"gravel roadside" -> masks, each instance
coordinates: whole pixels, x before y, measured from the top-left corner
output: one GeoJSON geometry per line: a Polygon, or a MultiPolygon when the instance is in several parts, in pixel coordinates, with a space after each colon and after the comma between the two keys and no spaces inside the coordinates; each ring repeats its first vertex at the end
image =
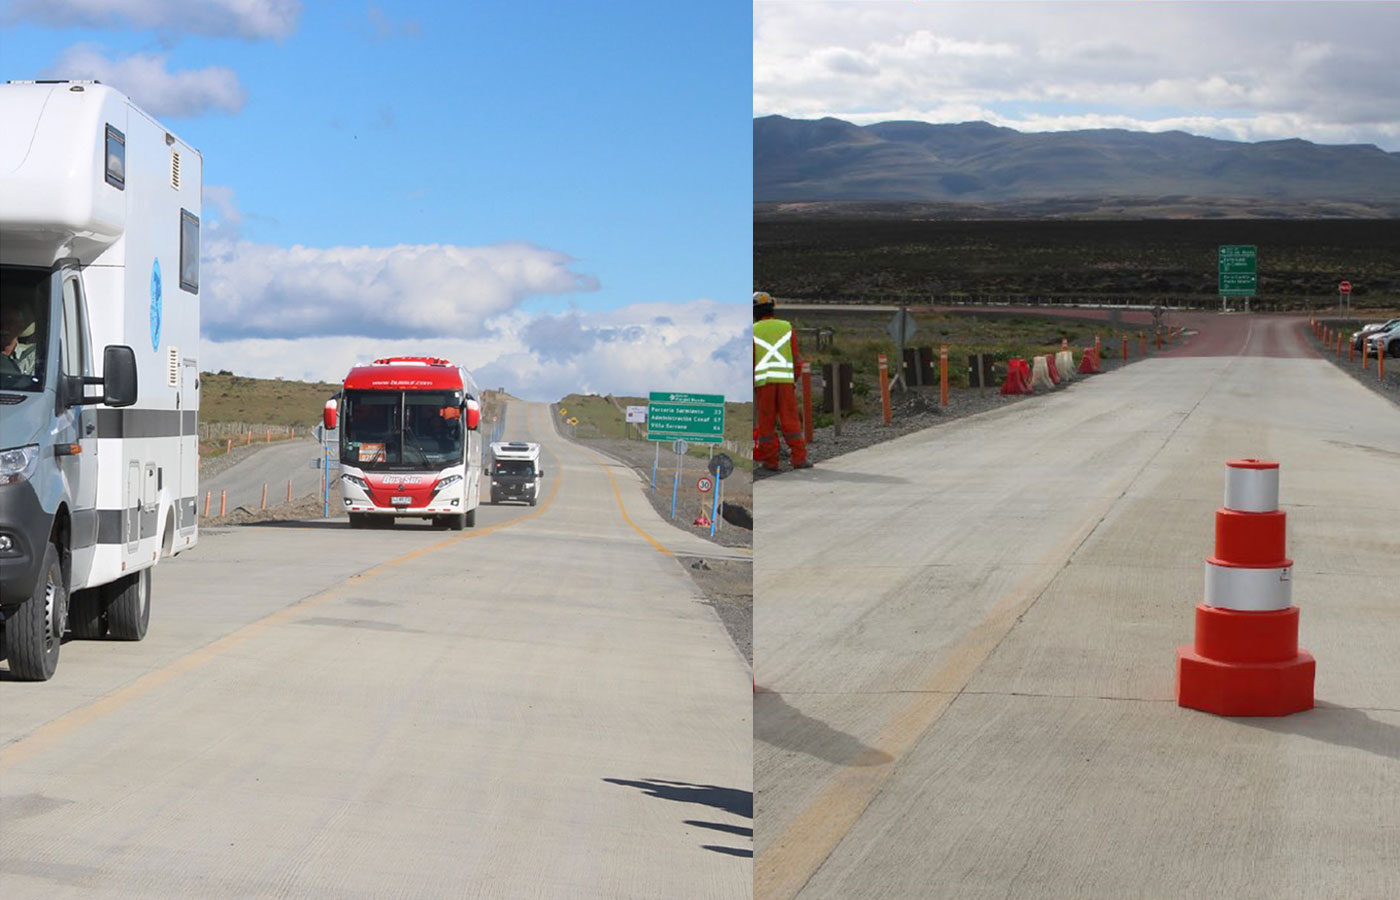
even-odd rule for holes
{"type": "MultiPolygon", "coordinates": [[[[1339,357],[1335,349],[1329,350],[1323,346],[1322,340],[1305,325],[1304,336],[1322,357],[1363,385],[1394,403],[1400,406],[1400,358],[1386,358],[1385,381],[1378,378],[1377,359],[1371,358],[1367,369],[1362,369],[1359,352],[1352,361],[1348,361],[1348,353],[1345,345],[1339,357]]],[[[1336,323],[1327,322],[1334,327],[1336,323]]],[[[1346,336],[1350,338],[1350,330],[1346,336]]]]}
{"type": "MultiPolygon", "coordinates": [[[[950,390],[948,406],[939,406],[939,391],[937,387],[913,387],[904,392],[896,390],[891,394],[892,421],[890,426],[883,425],[878,409],[878,396],[865,402],[876,411],[852,418],[843,418],[840,435],[830,426],[815,429],[809,451],[809,460],[816,463],[935,426],[1016,403],[1034,402],[1045,393],[1026,395],[1001,395],[998,388],[950,390]]],[[[1138,355],[1135,346],[1132,354],[1126,362],[1105,352],[1101,361],[1101,374],[1096,376],[1076,376],[1076,380],[1105,375],[1146,358],[1138,355]]],[[[777,476],[782,473],[756,468],[754,480],[777,476]]],[[[1057,392],[1076,382],[1071,381],[1053,389],[1057,392]]],[[[1076,349],[1076,359],[1083,352],[1076,349]]],[[[783,451],[786,460],[786,446],[783,451]]]]}

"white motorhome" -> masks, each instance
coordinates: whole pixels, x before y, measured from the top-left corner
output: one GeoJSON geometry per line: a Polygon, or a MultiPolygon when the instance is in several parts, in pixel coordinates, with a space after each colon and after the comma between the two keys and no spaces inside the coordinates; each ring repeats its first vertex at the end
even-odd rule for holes
{"type": "Polygon", "coordinates": [[[11,675],[30,680],[48,679],[54,672],[65,627],[77,637],[140,640],[146,633],[150,613],[151,571],[160,560],[197,543],[199,260],[202,156],[118,92],[96,82],[11,82],[0,86],[0,346],[0,607],[11,675]]]}
{"type": "Polygon", "coordinates": [[[544,474],[540,464],[540,444],[524,442],[496,442],[491,444],[492,463],[490,473],[491,478],[490,503],[495,504],[508,500],[523,501],[532,506],[536,505],[541,493],[541,481],[544,474]]]}

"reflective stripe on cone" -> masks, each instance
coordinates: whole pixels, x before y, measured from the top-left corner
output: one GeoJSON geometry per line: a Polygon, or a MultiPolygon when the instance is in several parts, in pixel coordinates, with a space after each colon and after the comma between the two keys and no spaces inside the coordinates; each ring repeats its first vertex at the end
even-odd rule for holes
{"type": "Polygon", "coordinates": [[[1291,560],[1284,566],[1263,568],[1232,566],[1214,558],[1206,561],[1204,603],[1210,607],[1249,611],[1278,610],[1292,606],[1291,560]]]}
{"type": "Polygon", "coordinates": [[[1244,512],[1272,512],[1278,509],[1279,483],[1279,473],[1278,464],[1254,459],[1227,461],[1228,470],[1224,505],[1226,509],[1244,512]]]}

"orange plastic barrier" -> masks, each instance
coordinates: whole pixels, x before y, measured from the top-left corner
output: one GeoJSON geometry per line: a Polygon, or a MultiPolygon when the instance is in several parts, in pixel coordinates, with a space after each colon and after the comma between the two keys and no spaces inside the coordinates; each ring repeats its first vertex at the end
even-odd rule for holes
{"type": "Polygon", "coordinates": [[[1019,358],[1013,358],[1008,361],[1007,375],[1000,391],[1002,395],[1032,394],[1030,382],[1030,369],[1025,359],[1019,358]]]}

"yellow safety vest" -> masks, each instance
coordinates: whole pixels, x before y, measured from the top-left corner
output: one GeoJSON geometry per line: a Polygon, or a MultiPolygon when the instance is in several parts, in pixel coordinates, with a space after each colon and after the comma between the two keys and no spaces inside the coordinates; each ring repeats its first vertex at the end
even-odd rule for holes
{"type": "Polygon", "coordinates": [[[753,324],[754,356],[754,383],[755,387],[773,383],[794,383],[796,378],[792,345],[793,328],[789,322],[777,319],[763,319],[753,324]]]}

